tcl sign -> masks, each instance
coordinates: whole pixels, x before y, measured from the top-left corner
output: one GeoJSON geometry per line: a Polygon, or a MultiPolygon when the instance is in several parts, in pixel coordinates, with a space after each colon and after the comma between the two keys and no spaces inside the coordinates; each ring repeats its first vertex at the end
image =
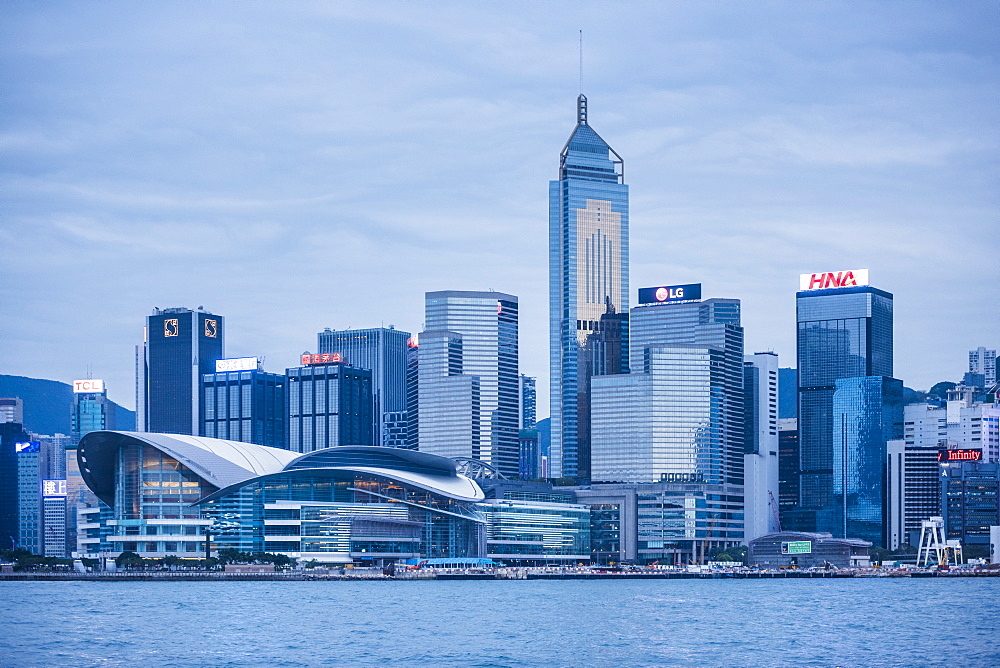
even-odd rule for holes
{"type": "Polygon", "coordinates": [[[800,274],[800,290],[812,290],[864,286],[869,285],[869,269],[857,269],[833,272],[806,274],[800,274]]]}
{"type": "Polygon", "coordinates": [[[103,380],[97,379],[88,379],[84,380],[75,380],[73,384],[73,389],[74,393],[100,393],[104,391],[104,384],[103,380]]]}

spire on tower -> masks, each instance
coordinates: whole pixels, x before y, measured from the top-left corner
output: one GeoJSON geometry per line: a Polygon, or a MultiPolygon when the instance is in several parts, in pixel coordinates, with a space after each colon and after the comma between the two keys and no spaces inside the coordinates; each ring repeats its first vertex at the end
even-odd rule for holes
{"type": "Polygon", "coordinates": [[[578,98],[577,102],[578,108],[578,118],[577,120],[578,124],[587,124],[587,97],[581,93],[578,98]]]}

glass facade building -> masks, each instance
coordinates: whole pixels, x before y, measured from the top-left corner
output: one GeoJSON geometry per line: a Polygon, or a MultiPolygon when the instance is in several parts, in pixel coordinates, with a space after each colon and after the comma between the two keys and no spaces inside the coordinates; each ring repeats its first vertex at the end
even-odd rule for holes
{"type": "Polygon", "coordinates": [[[632,308],[630,362],[632,373],[594,378],[592,407],[593,453],[592,480],[609,482],[655,482],[673,480],[716,484],[743,485],[744,423],[743,331],[741,325],[739,300],[711,299],[700,302],[649,305],[632,308]]]}
{"type": "Polygon", "coordinates": [[[480,558],[485,556],[485,516],[475,505],[485,497],[474,481],[457,474],[454,461],[405,450],[359,446],[330,448],[302,455],[263,446],[201,437],[99,431],[84,438],[80,448],[81,469],[88,486],[104,503],[101,510],[88,509],[80,514],[89,550],[117,554],[128,549],[148,558],[173,554],[194,559],[204,555],[204,531],[219,514],[235,514],[238,527],[213,539],[213,549],[232,548],[247,552],[271,552],[323,563],[376,565],[409,558],[480,558]]]}
{"type": "Polygon", "coordinates": [[[371,371],[352,367],[338,363],[302,366],[286,369],[285,386],[287,411],[286,444],[290,451],[305,453],[324,448],[345,445],[370,445],[373,439],[372,428],[371,371]]]}
{"type": "Polygon", "coordinates": [[[946,539],[959,539],[963,546],[976,545],[986,547],[990,545],[990,526],[1000,526],[1000,462],[965,461],[951,463],[941,467],[941,501],[946,539]]]}
{"type": "Polygon", "coordinates": [[[593,376],[627,373],[629,256],[628,245],[628,186],[624,183],[623,160],[588,124],[586,98],[580,94],[577,103],[577,124],[561,153],[558,180],[550,182],[549,252],[551,432],[550,473],[552,477],[590,478],[590,380],[593,376]]]}
{"type": "Polygon", "coordinates": [[[200,435],[216,438],[227,439],[280,448],[286,448],[285,417],[286,412],[285,391],[286,377],[258,369],[204,374],[201,385],[203,412],[203,420],[200,435]]]}
{"type": "MultiPolygon", "coordinates": [[[[373,428],[373,445],[387,445],[388,432],[387,414],[406,411],[406,375],[408,340],[412,337],[409,333],[390,327],[352,330],[335,330],[327,329],[318,334],[319,353],[340,354],[343,362],[355,368],[366,369],[372,371],[373,428]]],[[[398,415],[393,417],[393,422],[398,422],[398,415]]]]}
{"type": "Polygon", "coordinates": [[[137,430],[164,433],[198,434],[203,423],[200,386],[202,374],[215,372],[215,362],[224,357],[224,318],[199,309],[169,308],[163,310],[157,309],[147,318],[143,343],[136,348],[137,408],[137,430]]]}
{"type": "Polygon", "coordinates": [[[903,386],[900,380],[880,376],[836,379],[833,401],[833,503],[818,515],[819,531],[827,531],[840,538],[860,538],[884,547],[888,544],[884,530],[887,517],[885,478],[888,441],[903,438],[903,386]]]}
{"type": "Polygon", "coordinates": [[[591,546],[591,515],[589,507],[577,504],[534,501],[490,500],[478,505],[486,517],[487,543],[487,556],[497,561],[516,566],[540,566],[589,562],[591,546]]]}
{"type": "MultiPolygon", "coordinates": [[[[799,485],[800,497],[795,528],[812,531],[835,531],[821,528],[816,512],[833,504],[834,445],[834,418],[833,403],[837,379],[871,376],[893,377],[893,299],[890,293],[868,286],[799,291],[796,297],[798,381],[798,421],[800,456],[799,485]]],[[[843,526],[833,528],[839,533],[843,526]]]]}
{"type": "Polygon", "coordinates": [[[426,293],[425,331],[419,335],[419,450],[450,457],[470,457],[487,463],[509,476],[517,476],[519,457],[518,302],[516,296],[497,292],[440,291],[426,293]]]}

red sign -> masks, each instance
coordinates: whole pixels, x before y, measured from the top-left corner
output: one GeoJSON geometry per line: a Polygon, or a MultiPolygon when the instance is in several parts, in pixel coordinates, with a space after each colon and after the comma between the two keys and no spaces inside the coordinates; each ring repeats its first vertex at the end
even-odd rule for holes
{"type": "Polygon", "coordinates": [[[307,353],[301,354],[301,363],[304,365],[311,365],[337,363],[341,363],[343,361],[340,353],[313,354],[307,353]]]}
{"type": "Polygon", "coordinates": [[[845,271],[805,274],[800,274],[800,290],[809,290],[839,288],[869,285],[868,269],[858,269],[845,271]]]}
{"type": "Polygon", "coordinates": [[[982,458],[982,451],[974,449],[959,449],[955,450],[943,450],[938,452],[938,461],[980,461],[982,458]]]}

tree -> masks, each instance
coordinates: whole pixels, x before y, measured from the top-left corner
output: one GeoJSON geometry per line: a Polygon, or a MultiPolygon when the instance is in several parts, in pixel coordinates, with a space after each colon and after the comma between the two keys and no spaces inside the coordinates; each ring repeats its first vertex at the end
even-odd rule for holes
{"type": "Polygon", "coordinates": [[[142,565],[144,564],[144,559],[136,553],[131,551],[123,551],[115,560],[116,566],[119,568],[129,568],[142,565]]]}

